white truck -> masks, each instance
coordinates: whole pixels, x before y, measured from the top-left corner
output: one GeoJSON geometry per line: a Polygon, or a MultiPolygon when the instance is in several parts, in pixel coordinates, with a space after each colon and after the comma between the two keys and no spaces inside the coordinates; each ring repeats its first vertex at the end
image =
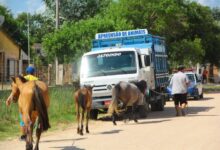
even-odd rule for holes
{"type": "MultiPolygon", "coordinates": [[[[112,95],[111,93],[112,87],[120,81],[124,81],[129,82],[143,80],[147,81],[148,87],[148,92],[146,100],[146,105],[151,107],[151,110],[156,110],[163,111],[166,100],[165,93],[168,82],[169,76],[168,71],[167,56],[167,52],[165,48],[165,43],[164,38],[158,36],[154,36],[148,33],[147,29],[137,29],[139,30],[118,31],[114,32],[100,33],[96,34],[96,38],[92,43],[92,48],[90,52],[84,54],[82,58],[81,64],[80,75],[80,85],[93,85],[93,100],[92,105],[91,118],[97,119],[98,113],[107,110],[109,105],[111,101],[112,95]]],[[[144,109],[145,113],[144,116],[147,113],[147,109],[144,109]]]]}

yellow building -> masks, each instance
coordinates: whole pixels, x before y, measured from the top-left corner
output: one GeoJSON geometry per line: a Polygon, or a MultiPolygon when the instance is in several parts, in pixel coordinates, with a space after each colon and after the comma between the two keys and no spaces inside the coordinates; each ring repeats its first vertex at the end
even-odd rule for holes
{"type": "Polygon", "coordinates": [[[18,61],[21,60],[22,60],[21,57],[22,53],[24,55],[21,50],[20,46],[14,42],[12,38],[3,30],[1,28],[0,33],[0,81],[7,81],[11,78],[10,77],[18,75],[22,70],[22,61],[18,61]]]}

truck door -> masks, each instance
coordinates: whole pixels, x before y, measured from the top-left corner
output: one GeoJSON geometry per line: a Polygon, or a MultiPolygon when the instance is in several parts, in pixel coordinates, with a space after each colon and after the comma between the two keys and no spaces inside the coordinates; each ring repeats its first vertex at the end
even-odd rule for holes
{"type": "Polygon", "coordinates": [[[144,80],[147,80],[147,83],[150,88],[154,88],[154,73],[153,64],[151,62],[151,57],[152,56],[148,55],[142,54],[144,55],[139,55],[139,61],[140,59],[139,65],[140,63],[142,64],[138,66],[141,66],[140,71],[141,76],[140,78],[144,80]]]}

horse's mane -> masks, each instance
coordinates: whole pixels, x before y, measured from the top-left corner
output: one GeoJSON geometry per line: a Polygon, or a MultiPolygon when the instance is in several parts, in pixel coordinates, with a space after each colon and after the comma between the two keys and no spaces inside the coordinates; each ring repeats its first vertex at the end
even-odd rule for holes
{"type": "Polygon", "coordinates": [[[12,81],[15,82],[17,81],[14,79],[19,78],[20,79],[22,83],[24,83],[28,81],[28,80],[23,77],[22,75],[19,75],[15,77],[11,77],[12,81]]]}
{"type": "Polygon", "coordinates": [[[28,81],[28,80],[23,77],[22,75],[18,75],[18,78],[24,83],[28,81]]]}

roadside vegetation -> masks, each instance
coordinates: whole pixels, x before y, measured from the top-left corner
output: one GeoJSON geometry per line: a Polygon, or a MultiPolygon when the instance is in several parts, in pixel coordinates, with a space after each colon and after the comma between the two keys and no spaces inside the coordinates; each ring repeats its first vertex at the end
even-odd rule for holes
{"type": "Polygon", "coordinates": [[[219,92],[220,92],[220,84],[203,84],[203,88],[205,93],[219,92]]]}
{"type": "MultiPolygon", "coordinates": [[[[49,116],[51,127],[50,131],[51,130],[58,129],[62,124],[62,127],[65,127],[65,125],[72,123],[75,121],[75,110],[73,98],[73,92],[74,90],[72,86],[68,86],[66,87],[51,87],[49,90],[50,94],[50,98],[51,104],[49,108],[49,116]]],[[[6,107],[5,102],[10,93],[10,91],[1,91],[0,94],[0,140],[5,139],[11,137],[19,136],[20,132],[19,127],[19,118],[18,107],[17,103],[12,103],[10,107],[6,107]]]]}

